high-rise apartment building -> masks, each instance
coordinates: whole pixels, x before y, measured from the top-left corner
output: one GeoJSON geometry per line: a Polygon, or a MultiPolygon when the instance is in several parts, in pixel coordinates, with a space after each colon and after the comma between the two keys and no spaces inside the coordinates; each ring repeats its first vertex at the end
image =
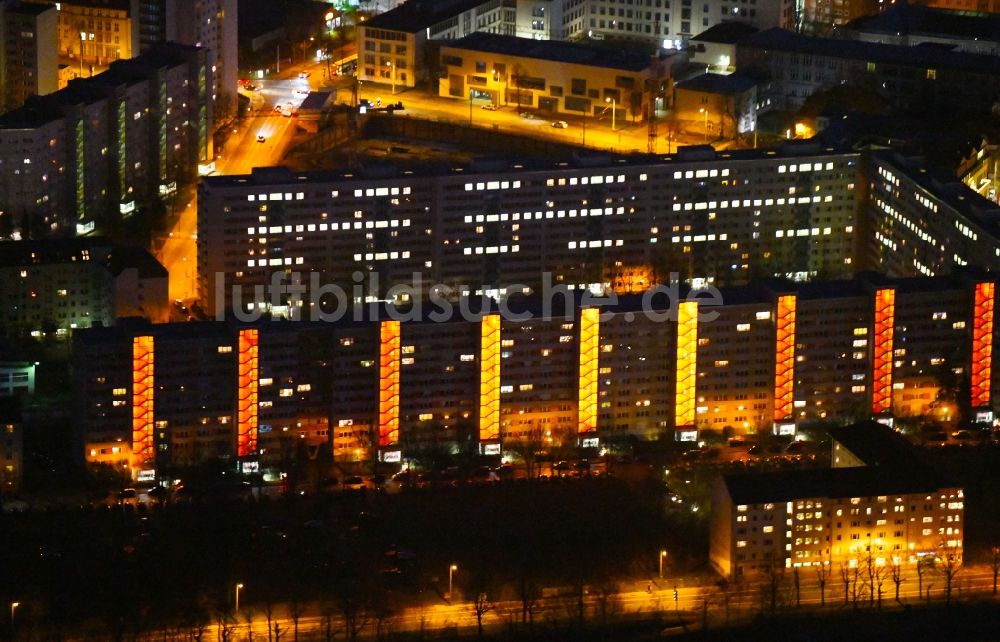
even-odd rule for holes
{"type": "Polygon", "coordinates": [[[439,283],[470,292],[507,293],[512,286],[540,289],[546,280],[578,289],[643,289],[642,284],[665,282],[672,271],[693,283],[733,284],[764,276],[793,278],[842,277],[853,274],[862,176],[859,152],[830,150],[812,143],[787,145],[780,150],[715,152],[709,148],[687,148],[673,156],[594,156],[563,163],[485,163],[413,172],[384,167],[368,171],[295,173],[279,167],[256,170],[250,175],[206,177],[199,187],[199,275],[202,300],[214,311],[234,305],[233,288],[241,285],[244,299],[234,303],[245,310],[253,286],[269,284],[274,273],[299,272],[307,284],[313,272],[321,282],[353,287],[355,272],[366,276],[362,296],[384,298],[390,285],[404,283],[425,289],[439,283]]]}
{"type": "Polygon", "coordinates": [[[48,94],[58,89],[58,53],[55,46],[57,35],[57,12],[53,6],[7,0],[0,3],[0,113],[16,108],[32,96],[48,94]]]}
{"type": "Polygon", "coordinates": [[[116,318],[137,316],[164,323],[169,317],[166,270],[145,250],[124,247],[96,238],[59,240],[0,242],[0,295],[5,303],[0,309],[0,333],[14,337],[54,335],[65,338],[73,329],[114,324],[116,318]]]}
{"type": "Polygon", "coordinates": [[[33,98],[20,108],[0,116],[0,210],[7,222],[3,236],[18,238],[48,234],[84,234],[125,217],[176,190],[176,183],[196,177],[199,164],[211,162],[212,113],[209,98],[213,79],[205,50],[181,45],[158,45],[138,58],[114,62],[107,71],[92,78],[72,82],[64,89],[44,97],[33,98]]]}
{"type": "Polygon", "coordinates": [[[336,457],[348,459],[454,445],[495,453],[506,443],[526,440],[554,444],[624,436],[694,440],[705,430],[741,435],[762,431],[790,435],[802,424],[962,413],[982,424],[991,424],[996,409],[993,361],[995,282],[972,273],[959,277],[888,279],[871,275],[850,281],[796,284],[787,280],[722,290],[710,301],[707,293],[677,288],[673,297],[632,295],[602,302],[565,291],[554,295],[549,313],[536,303],[509,302],[511,314],[472,307],[470,312],[428,310],[400,322],[378,309],[339,321],[131,325],[73,333],[82,432],[97,442],[126,437],[133,417],[143,416],[143,436],[187,462],[220,455],[260,456],[273,463],[289,438],[331,447],[336,457]],[[137,389],[136,371],[152,382],[137,389]]]}

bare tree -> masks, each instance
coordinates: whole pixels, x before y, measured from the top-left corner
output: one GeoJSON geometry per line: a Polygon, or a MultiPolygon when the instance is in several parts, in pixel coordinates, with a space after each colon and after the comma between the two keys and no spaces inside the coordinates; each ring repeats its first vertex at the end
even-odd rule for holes
{"type": "Polygon", "coordinates": [[[954,550],[950,550],[942,555],[941,573],[945,581],[945,590],[946,604],[950,604],[955,578],[962,569],[962,564],[961,559],[954,550]]]}
{"type": "Polygon", "coordinates": [[[253,609],[248,606],[244,610],[244,620],[247,626],[247,642],[253,642],[253,628],[254,614],[253,609]]]}
{"type": "Polygon", "coordinates": [[[851,578],[851,568],[847,563],[842,561],[839,565],[839,575],[844,587],[844,602],[846,606],[850,601],[849,593],[851,578]]]}
{"type": "Polygon", "coordinates": [[[264,605],[264,612],[267,622],[268,642],[275,642],[272,632],[272,625],[275,605],[271,599],[267,598],[264,605]]]}
{"type": "Polygon", "coordinates": [[[602,626],[608,626],[609,616],[618,611],[618,584],[608,579],[599,582],[597,586],[597,596],[598,608],[601,619],[602,626]]]}
{"type": "Polygon", "coordinates": [[[876,578],[877,570],[877,566],[872,549],[872,543],[870,539],[859,562],[862,567],[863,574],[869,595],[869,605],[873,607],[875,600],[876,578]]]}
{"type": "Polygon", "coordinates": [[[520,573],[516,583],[516,592],[518,597],[521,602],[521,620],[522,624],[528,624],[529,627],[533,627],[534,621],[534,612],[539,600],[541,597],[541,588],[535,578],[530,575],[526,570],[520,573]]]}
{"type": "Polygon", "coordinates": [[[901,603],[900,598],[900,585],[905,580],[902,576],[902,565],[897,557],[891,557],[889,563],[889,571],[890,577],[894,585],[895,593],[895,599],[897,603],[901,603]]]}
{"type": "Polygon", "coordinates": [[[478,636],[481,640],[483,636],[483,619],[487,613],[495,609],[495,606],[487,592],[483,591],[477,593],[472,603],[474,612],[477,620],[477,626],[478,636]]]}
{"type": "Polygon", "coordinates": [[[821,606],[825,606],[825,592],[827,583],[830,577],[830,571],[829,560],[823,560],[823,555],[821,552],[819,563],[815,568],[818,583],[820,592],[821,606]]]}
{"type": "Polygon", "coordinates": [[[799,569],[798,567],[795,567],[793,573],[794,586],[796,605],[797,608],[801,606],[801,591],[799,569]]]}
{"type": "Polygon", "coordinates": [[[293,626],[293,641],[298,642],[299,636],[299,623],[304,613],[305,609],[304,604],[296,593],[289,601],[289,614],[292,620],[293,626]]]}

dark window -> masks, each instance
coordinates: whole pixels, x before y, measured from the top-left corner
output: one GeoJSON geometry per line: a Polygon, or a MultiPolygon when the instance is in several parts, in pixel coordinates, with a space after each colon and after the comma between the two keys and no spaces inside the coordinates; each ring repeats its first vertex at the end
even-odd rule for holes
{"type": "Polygon", "coordinates": [[[571,80],[571,92],[573,95],[580,96],[586,95],[586,79],[577,79],[575,78],[571,80]]]}

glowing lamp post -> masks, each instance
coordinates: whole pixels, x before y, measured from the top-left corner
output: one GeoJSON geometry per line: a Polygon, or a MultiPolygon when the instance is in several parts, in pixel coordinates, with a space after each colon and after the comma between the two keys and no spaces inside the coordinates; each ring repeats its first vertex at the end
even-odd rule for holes
{"type": "Polygon", "coordinates": [[[239,608],[239,602],[240,592],[245,586],[241,583],[237,583],[235,587],[235,605],[234,612],[238,614],[239,608]]]}
{"type": "Polygon", "coordinates": [[[708,138],[708,108],[700,108],[698,112],[704,114],[704,139],[707,144],[708,138]]]}
{"type": "Polygon", "coordinates": [[[391,95],[395,95],[395,82],[396,78],[395,73],[395,65],[391,61],[387,61],[386,66],[390,68],[391,80],[391,95]]]}
{"type": "Polygon", "coordinates": [[[664,568],[664,562],[667,556],[667,550],[661,550],[659,557],[659,576],[662,581],[664,574],[663,570],[664,568]]]}
{"type": "Polygon", "coordinates": [[[612,113],[612,132],[614,132],[616,128],[616,99],[612,97],[606,98],[606,103],[611,103],[612,113]]]}
{"type": "Polygon", "coordinates": [[[15,611],[20,605],[20,603],[16,601],[10,603],[10,612],[11,626],[14,623],[15,611]]]}
{"type": "Polygon", "coordinates": [[[449,580],[448,599],[450,600],[452,595],[453,585],[453,577],[458,568],[456,564],[452,564],[449,568],[449,580]]]}

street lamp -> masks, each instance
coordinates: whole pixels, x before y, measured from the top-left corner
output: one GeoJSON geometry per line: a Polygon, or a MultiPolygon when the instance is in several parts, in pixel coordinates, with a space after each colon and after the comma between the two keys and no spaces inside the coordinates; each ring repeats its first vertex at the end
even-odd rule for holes
{"type": "Polygon", "coordinates": [[[15,612],[16,608],[20,606],[20,603],[16,601],[10,603],[11,624],[13,625],[14,621],[15,612]]]}
{"type": "Polygon", "coordinates": [[[458,568],[456,564],[451,564],[449,568],[449,580],[448,599],[450,600],[452,595],[453,583],[453,577],[454,573],[458,568]]]}
{"type": "Polygon", "coordinates": [[[612,132],[616,131],[615,130],[616,110],[616,99],[612,97],[606,97],[606,103],[610,103],[612,107],[612,132]]]}
{"type": "Polygon", "coordinates": [[[664,575],[663,571],[664,565],[664,561],[667,556],[667,550],[661,550],[659,557],[659,576],[662,581],[664,575]]]}
{"type": "Polygon", "coordinates": [[[391,61],[387,61],[386,66],[390,68],[391,78],[391,95],[395,95],[395,65],[391,61]]]}
{"type": "Polygon", "coordinates": [[[704,140],[707,144],[708,140],[707,138],[708,136],[708,112],[707,108],[699,108],[699,113],[704,113],[704,140]]]}
{"type": "Polygon", "coordinates": [[[235,605],[234,612],[238,614],[239,608],[239,602],[240,590],[244,588],[244,585],[241,583],[237,583],[235,587],[235,605]]]}

